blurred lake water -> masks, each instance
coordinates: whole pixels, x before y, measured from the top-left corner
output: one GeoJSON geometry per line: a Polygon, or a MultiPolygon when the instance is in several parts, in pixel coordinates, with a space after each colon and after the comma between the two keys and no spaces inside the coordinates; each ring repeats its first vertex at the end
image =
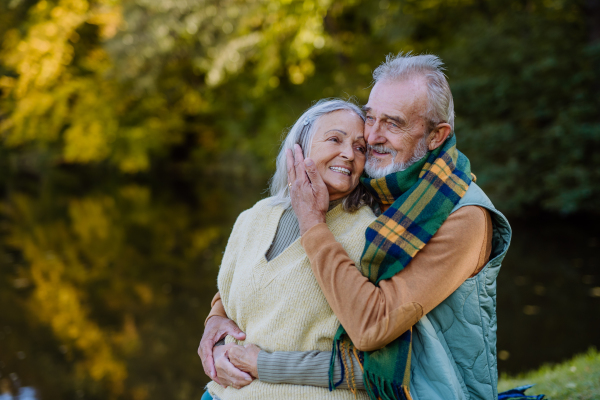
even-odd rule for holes
{"type": "MultiPolygon", "coordinates": [[[[167,174],[150,182],[132,180],[115,182],[99,174],[63,174],[46,181],[28,180],[4,184],[0,209],[0,399],[86,399],[199,399],[207,380],[196,352],[216,286],[219,263],[236,216],[263,196],[266,182],[243,171],[233,175],[214,174],[178,181],[167,174]]],[[[498,279],[498,363],[500,372],[517,373],[537,367],[544,363],[561,361],[592,346],[600,346],[600,271],[600,236],[597,218],[538,216],[527,219],[510,218],[514,231],[513,242],[498,279]]]]}

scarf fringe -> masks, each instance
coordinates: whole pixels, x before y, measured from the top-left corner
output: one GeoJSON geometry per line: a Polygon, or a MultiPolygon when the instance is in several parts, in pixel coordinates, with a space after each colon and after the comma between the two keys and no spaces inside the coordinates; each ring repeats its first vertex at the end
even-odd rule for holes
{"type": "Polygon", "coordinates": [[[363,375],[366,390],[371,400],[413,400],[407,387],[403,385],[399,385],[389,382],[387,382],[378,376],[365,371],[363,375]]]}
{"type": "MultiPolygon", "coordinates": [[[[408,387],[405,385],[399,385],[386,381],[381,377],[367,371],[363,367],[363,358],[359,356],[353,345],[352,349],[349,353],[354,353],[363,373],[363,377],[365,389],[371,400],[412,400],[408,387]]],[[[349,354],[350,361],[346,359],[342,355],[341,345],[343,347],[342,339],[335,339],[332,347],[332,355],[330,363],[329,380],[329,390],[333,391],[345,380],[345,371],[348,370],[347,362],[352,362],[351,354],[349,354]],[[341,370],[341,379],[336,383],[334,379],[334,369],[336,359],[339,359],[341,370]]]]}

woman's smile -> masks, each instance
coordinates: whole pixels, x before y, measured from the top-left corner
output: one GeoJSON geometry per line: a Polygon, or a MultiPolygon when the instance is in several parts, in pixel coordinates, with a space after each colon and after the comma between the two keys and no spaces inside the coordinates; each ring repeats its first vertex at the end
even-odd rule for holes
{"type": "Polygon", "coordinates": [[[345,175],[350,176],[352,172],[351,168],[339,166],[332,166],[328,168],[332,170],[332,171],[340,173],[345,175]]]}

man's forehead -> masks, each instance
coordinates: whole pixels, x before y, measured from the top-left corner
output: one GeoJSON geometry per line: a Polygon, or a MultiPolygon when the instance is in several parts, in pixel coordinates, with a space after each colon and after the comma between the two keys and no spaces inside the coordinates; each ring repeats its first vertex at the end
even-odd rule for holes
{"type": "Polygon", "coordinates": [[[426,91],[423,85],[425,84],[424,79],[408,79],[397,81],[382,81],[376,83],[371,92],[367,104],[364,106],[365,110],[373,112],[378,114],[382,113],[391,115],[396,114],[405,114],[410,113],[421,107],[426,107],[426,91]]]}

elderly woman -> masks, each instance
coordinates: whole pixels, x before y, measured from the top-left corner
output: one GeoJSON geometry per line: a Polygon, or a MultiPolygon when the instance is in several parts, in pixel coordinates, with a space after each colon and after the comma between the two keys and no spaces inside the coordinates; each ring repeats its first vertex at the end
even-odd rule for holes
{"type": "MultiPolygon", "coordinates": [[[[368,205],[370,198],[359,181],[365,162],[366,144],[363,137],[364,119],[359,107],[337,99],[319,102],[305,112],[290,130],[277,159],[277,170],[271,182],[271,197],[264,199],[238,217],[227,245],[218,278],[219,292],[227,314],[246,334],[246,340],[269,352],[280,351],[330,351],[339,322],[327,302],[311,270],[310,263],[300,243],[300,229],[290,202],[286,164],[286,153],[299,145],[314,162],[328,189],[330,205],[326,218],[331,231],[358,266],[365,242],[364,231],[376,217],[368,205]]],[[[242,388],[224,387],[215,382],[209,383],[208,390],[214,399],[314,399],[319,398],[354,399],[355,395],[347,390],[329,392],[328,388],[287,384],[272,384],[255,380],[242,388]]],[[[215,351],[216,363],[227,362],[227,351],[235,344],[233,338],[228,337],[225,344],[215,351]]],[[[358,398],[368,398],[365,392],[359,391],[358,398]]]]}

